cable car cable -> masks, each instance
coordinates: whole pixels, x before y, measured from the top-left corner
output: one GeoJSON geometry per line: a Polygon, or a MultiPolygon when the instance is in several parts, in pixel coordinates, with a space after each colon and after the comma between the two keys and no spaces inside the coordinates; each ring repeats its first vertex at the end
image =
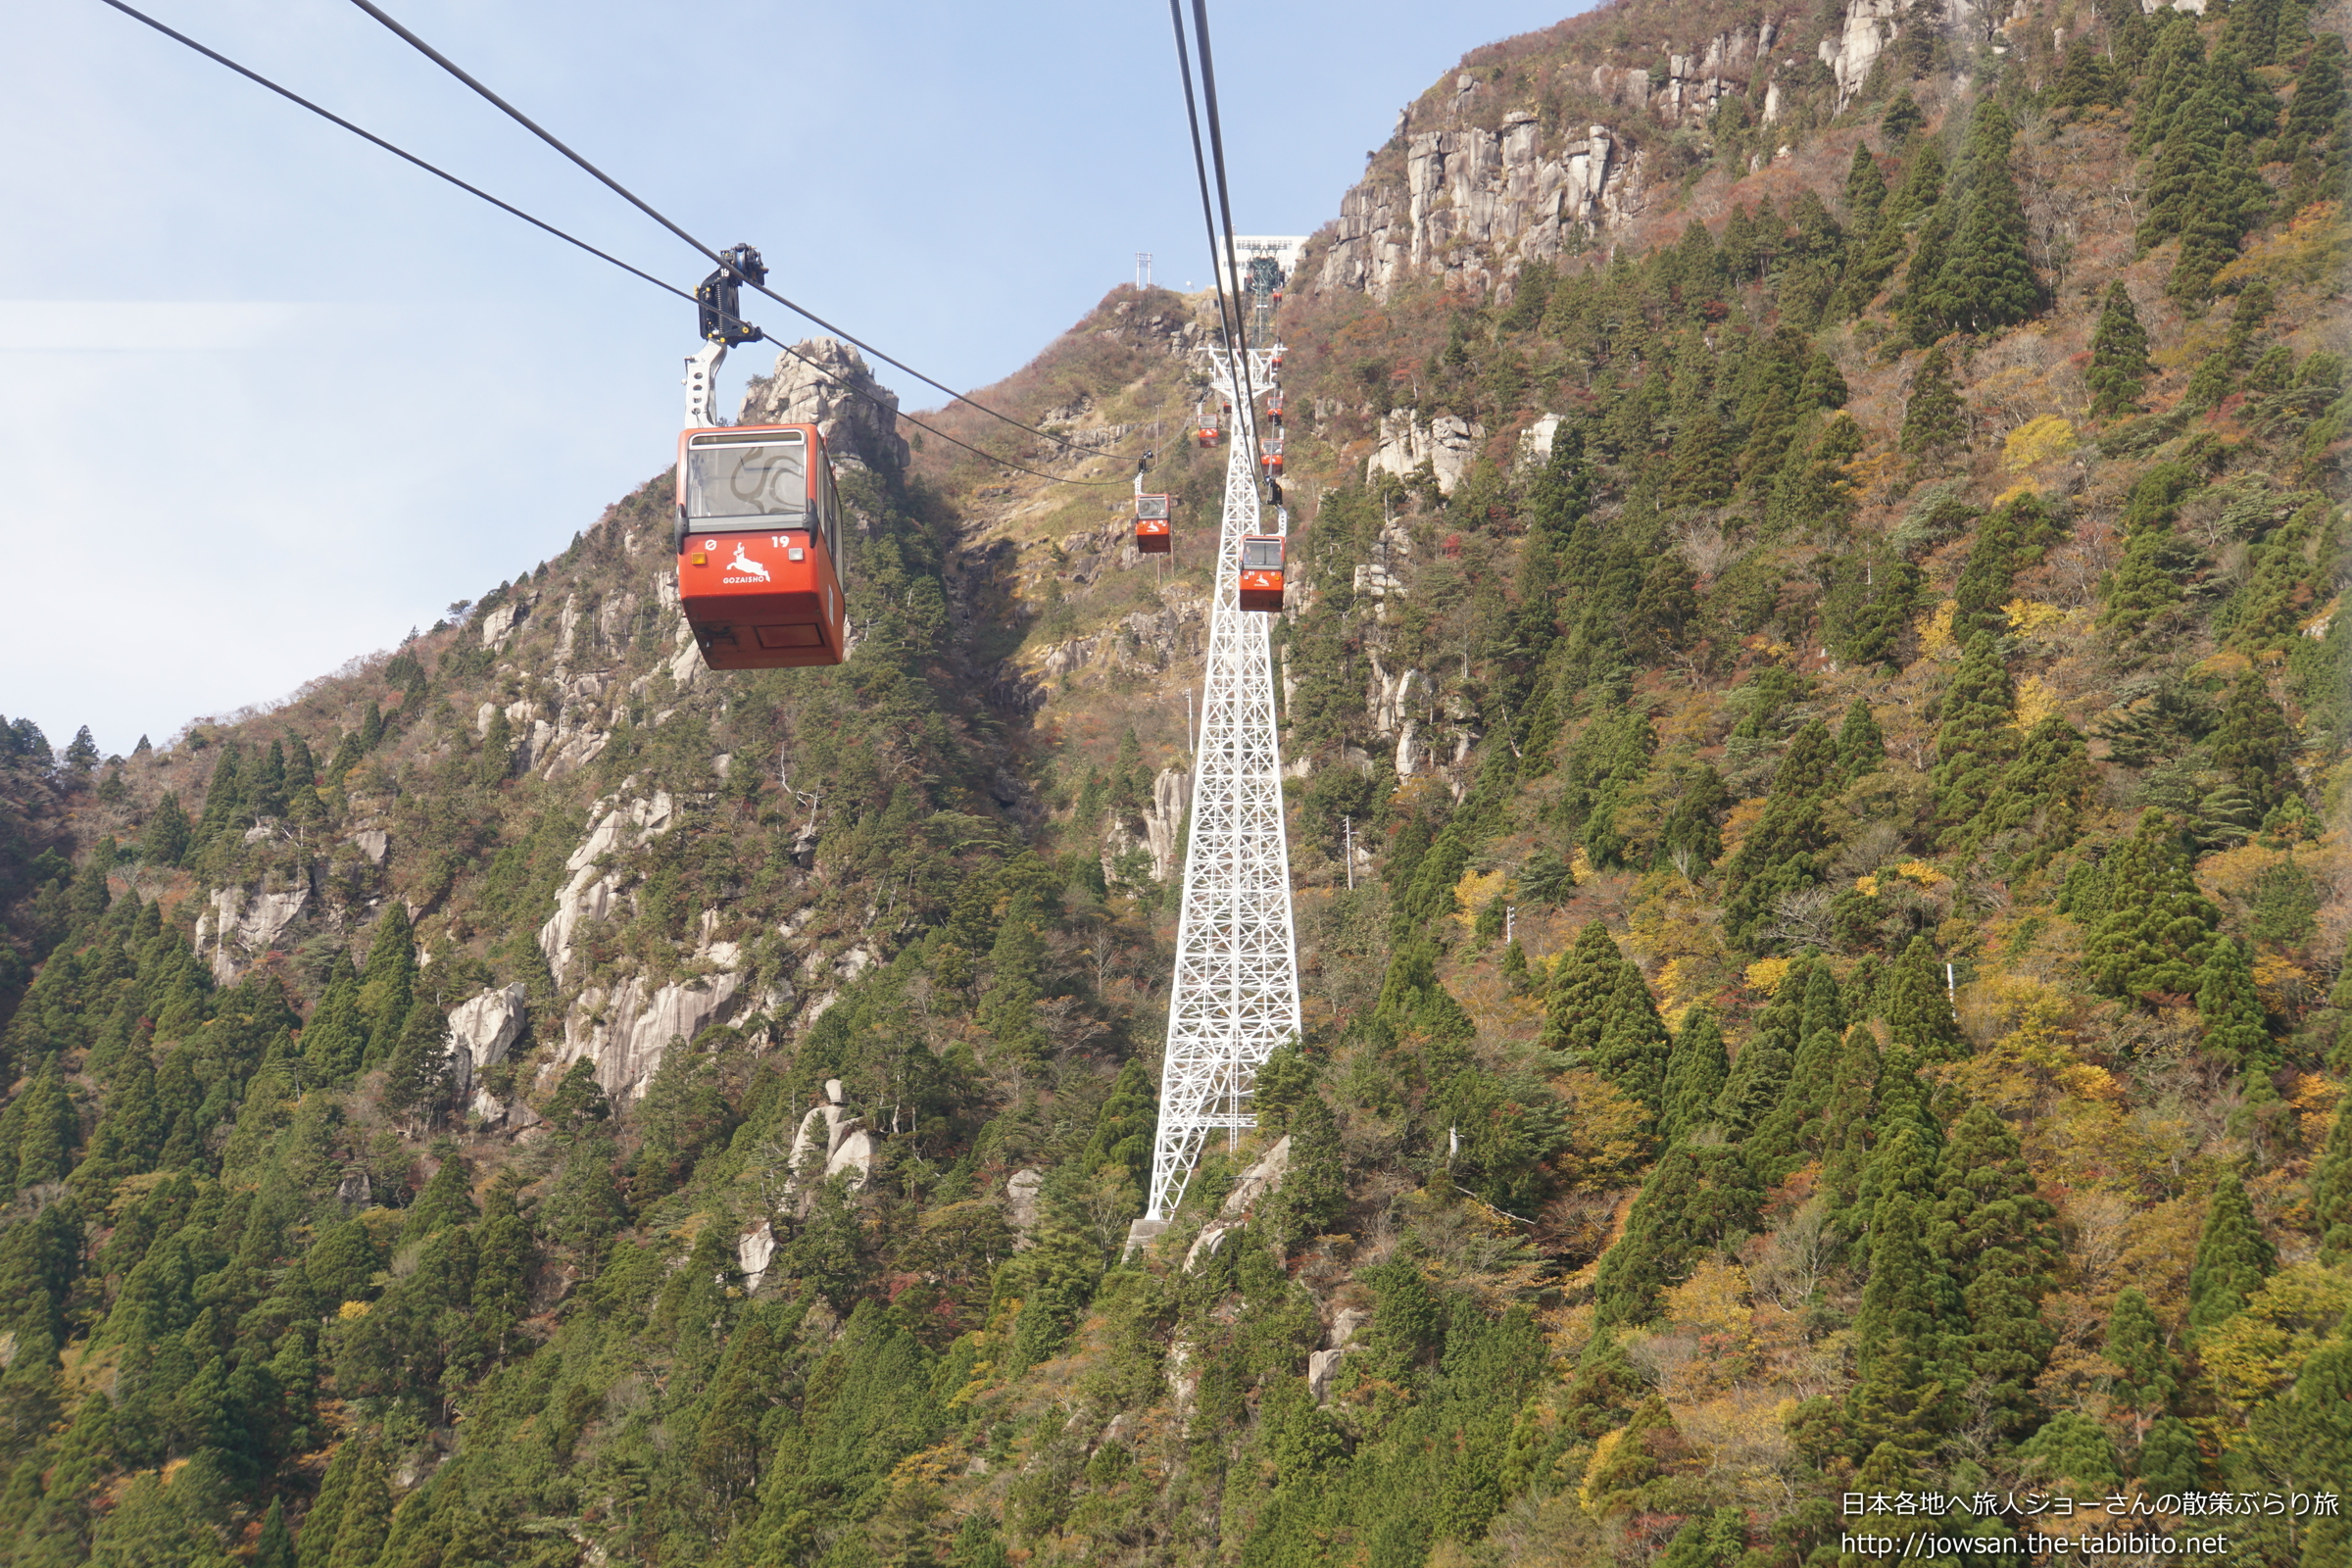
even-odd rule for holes
{"type": "MultiPolygon", "coordinates": [[[[355,5],[687,245],[724,270],[733,271],[726,259],[599,169],[369,0],[352,0],[355,5]]],[[[1083,450],[1067,440],[1022,422],[979,403],[857,337],[769,287],[737,273],[742,282],[819,326],[954,399],[1009,425],[1073,450],[1083,450]]]]}
{"type": "Polygon", "coordinates": [[[122,0],[102,0],[106,4],[240,75],[423,171],[562,240],[635,276],[691,302],[694,296],[514,206],[360,126],[128,5],[122,0]]]}
{"type": "MultiPolygon", "coordinates": [[[[1224,224],[1226,265],[1232,272],[1237,293],[1241,286],[1237,255],[1233,243],[1234,234],[1209,35],[1205,0],[1193,0],[1193,8],[1216,184],[1219,209],[1224,224]]],[[[1246,340],[1237,344],[1237,354],[1252,430],[1252,446],[1257,444],[1255,397],[1246,340]]]]}
{"type": "MultiPolygon", "coordinates": [[[[339,116],[120,0],[102,0],[110,7],[220,65],[416,167],[582,251],[691,304],[697,296],[585,242],[339,116]]],[[[756,339],[776,343],[778,348],[844,391],[919,429],[996,465],[1061,484],[1109,487],[1126,481],[1058,477],[985,451],[888,405],[871,393],[848,383],[822,366],[738,318],[720,311],[719,315],[756,334],[756,339]]],[[[1089,458],[1116,458],[1119,454],[1088,453],[1089,458]]]]}
{"type": "Polygon", "coordinates": [[[1212,259],[1212,278],[1221,323],[1229,347],[1237,340],[1238,319],[1228,305],[1222,272],[1215,267],[1216,224],[1210,197],[1209,179],[1204,156],[1186,33],[1180,0],[1169,0],[1179,61],[1180,73],[1204,222],[1212,259]]]}

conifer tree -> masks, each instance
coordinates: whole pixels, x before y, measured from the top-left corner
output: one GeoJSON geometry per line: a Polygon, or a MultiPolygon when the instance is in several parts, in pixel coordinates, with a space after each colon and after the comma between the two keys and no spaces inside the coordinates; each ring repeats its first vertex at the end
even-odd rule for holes
{"type": "Polygon", "coordinates": [[[1875,223],[1887,195],[1887,188],[1875,157],[1866,142],[1857,142],[1844,189],[1850,235],[1856,241],[1864,240],[1875,223]]]}
{"type": "Polygon", "coordinates": [[[1961,205],[1948,251],[1921,306],[1942,326],[1980,334],[2026,319],[2041,308],[2047,295],[2028,254],[2028,228],[2009,160],[2014,128],[2004,109],[1994,100],[1982,101],[1971,119],[1967,158],[1960,172],[1961,205]]]}
{"type": "Polygon", "coordinates": [[[413,1240],[449,1226],[467,1225],[479,1213],[470,1193],[470,1174],[465,1160],[453,1151],[442,1161],[409,1211],[403,1230],[404,1238],[413,1240]]]}
{"type": "MultiPolygon", "coordinates": [[[[1141,1057],[1132,1057],[1121,1068],[1098,1115],[1095,1129],[1081,1161],[1089,1172],[1114,1164],[1126,1170],[1141,1190],[1149,1185],[1157,1115],[1156,1096],[1141,1057]]],[[[1258,1095],[1262,1104],[1266,1088],[1266,1076],[1261,1072],[1258,1095]]],[[[1305,1093],[1313,1094],[1311,1071],[1305,1093]]]]}
{"type": "Polygon", "coordinates": [[[1036,1015],[1036,1004],[1042,1000],[1046,951],[1035,903],[1026,894],[1015,894],[1006,906],[990,956],[990,978],[975,1018],[1007,1062],[1033,1063],[1041,1057],[1048,1042],[1036,1015]]]}
{"type": "Polygon", "coordinates": [[[2346,99],[2342,72],[2343,45],[2339,37],[2328,33],[2318,42],[2298,76],[2295,91],[2288,109],[2281,138],[2281,157],[2289,161],[2312,156],[2316,170],[2339,161],[2342,119],[2346,99]]]}
{"type": "Polygon", "coordinates": [[[358,1070],[366,1050],[368,1026],[361,1005],[362,981],[339,947],[331,955],[327,980],[319,1002],[303,1029],[302,1041],[305,1074],[313,1082],[332,1085],[358,1070]]]}
{"type": "Polygon", "coordinates": [[[1955,1017],[1943,966],[1926,936],[1915,936],[1882,980],[1879,1011],[1887,1023],[1891,1044],[1908,1049],[1916,1061],[1925,1064],[1963,1059],[1970,1050],[1955,1017]]]}
{"type": "Polygon", "coordinates": [[[2119,107],[2123,96],[2113,69],[2109,66],[2100,48],[2086,35],[2069,43],[2049,97],[2053,108],[2119,107]]]}
{"type": "Polygon", "coordinates": [[[1762,1199],[1736,1151],[1726,1146],[1693,1147],[1686,1144],[1670,1149],[1653,1168],[1628,1212],[1625,1234],[1602,1255],[1593,1290],[1600,1323],[1611,1326],[1642,1322],[1654,1315],[1658,1293],[1687,1274],[1690,1261],[1699,1252],[1753,1225],[1762,1199]]]}
{"type": "Polygon", "coordinates": [[[1573,946],[1559,957],[1553,970],[1544,1042],[1547,1048],[1563,1052],[1589,1052],[1597,1045],[1608,1018],[1609,1003],[1625,958],[1604,923],[1594,919],[1584,927],[1573,946]]]}
{"type": "Polygon", "coordinates": [[[1996,1432],[2014,1436],[2038,1419],[2032,1390],[2055,1344],[2038,1311],[2061,1252],[2053,1225],[2054,1209],[2038,1193],[2014,1133],[1990,1107],[1976,1102],[1956,1120],[1944,1149],[1930,1245],[1959,1285],[1968,1322],[1965,1344],[1956,1347],[1976,1404],[1986,1411],[1996,1432]]]}
{"type": "Polygon", "coordinates": [[[2132,1472],[2150,1494],[2179,1495],[2204,1487],[2202,1459],[2194,1430],[2179,1416],[2165,1415],[2156,1419],[2148,1428],[2132,1460],[2132,1472]]]}
{"type": "Polygon", "coordinates": [[[2139,412],[2141,389],[2155,369],[2147,355],[2148,339],[2138,318],[2131,294],[2122,280],[2116,279],[2108,287],[2091,341],[2092,362],[2084,377],[2093,395],[2091,410],[2094,416],[2112,418],[2139,412]]]}
{"type": "Polygon", "coordinates": [[[385,1467],[374,1451],[364,1452],[349,1482],[333,1543],[324,1560],[325,1568],[374,1568],[386,1543],[394,1509],[385,1467]]]}
{"type": "Polygon", "coordinates": [[[2109,856],[2104,865],[2108,907],[2086,933],[2083,968],[2098,989],[2113,997],[2141,997],[2159,994],[2193,995],[2200,986],[2199,970],[2207,955],[2220,913],[2198,889],[2177,843],[2174,825],[2161,812],[2145,813],[2134,836],[2109,856]]]}
{"type": "Polygon", "coordinates": [[[1593,1070],[1648,1108],[1653,1118],[1662,1112],[1664,1078],[1671,1039],[1637,964],[1622,962],[1610,996],[1606,1019],[1589,1061],[1593,1070]]]}
{"type": "Polygon", "coordinates": [[[2014,574],[2052,534],[2051,520],[2035,498],[2022,493],[1997,508],[1981,523],[1954,592],[1953,630],[1965,645],[1979,630],[2000,637],[2007,629],[2006,605],[2011,598],[2014,574]]]}
{"type": "MultiPolygon", "coordinates": [[[[1882,1197],[1869,1226],[1870,1269],[1855,1320],[1856,1379],[1848,1396],[1848,1418],[1859,1441],[1873,1446],[1885,1442],[1918,1454],[1931,1448],[1948,1419],[1949,1385],[1957,1379],[1948,1339],[1965,1328],[1961,1301],[1943,1265],[1928,1246],[1926,1203],[1900,1189],[1882,1197]]],[[[1894,1133],[1887,1158],[1894,1163],[1916,1162],[1920,1134],[1908,1126],[1894,1133]]]]}
{"type": "Polygon", "coordinates": [[[1798,450],[1805,437],[1801,432],[1790,442],[1790,461],[1781,467],[1767,511],[1767,527],[1775,533],[1807,533],[1834,540],[1842,536],[1858,503],[1855,487],[1847,466],[1868,444],[1860,427],[1850,416],[1840,412],[1823,422],[1813,439],[1798,450]]]}
{"type": "Polygon", "coordinates": [[[1764,1120],[1784,1096],[1794,1064],[1795,1051],[1801,1039],[1803,986],[1811,964],[1802,958],[1786,974],[1770,1004],[1758,1015],[1755,1032],[1741,1050],[1714,1102],[1713,1118],[1722,1124],[1728,1136],[1741,1139],[1764,1120]]]}
{"type": "Polygon", "coordinates": [[[2123,1465],[2112,1439],[2096,1419],[2077,1409],[2054,1414],[2015,1449],[2015,1457],[2026,1464],[2036,1486],[2062,1494],[2085,1497],[2115,1493],[2124,1480],[2123,1465]]]}
{"type": "Polygon", "coordinates": [[[2209,745],[2214,766],[2226,772],[2264,811],[2278,805],[2291,789],[2294,736],[2284,713],[2270,696],[2266,682],[2258,671],[2250,667],[2237,679],[2224,705],[2220,724],[2209,745]]]}
{"type": "Polygon", "coordinates": [[[191,842],[191,825],[174,792],[165,791],[149,817],[140,838],[139,858],[145,865],[166,869],[179,864],[191,842]]]}
{"type": "Polygon", "coordinates": [[[364,1446],[357,1438],[340,1443],[327,1466],[318,1494],[305,1516],[297,1544],[297,1558],[301,1568],[324,1568],[330,1559],[354,1479],[361,1467],[364,1446]]]}
{"type": "Polygon", "coordinates": [[[2184,591],[2173,568],[2177,546],[2168,523],[2128,529],[2123,560],[2101,584],[2102,611],[2097,622],[2099,629],[2125,639],[2137,639],[2155,617],[2182,601],[2184,591]]]}
{"type": "Polygon", "coordinates": [[[2260,1230],[2242,1183],[2235,1175],[2228,1176],[2218,1185],[2202,1230],[2189,1280],[2188,1330],[2194,1338],[2234,1316],[2277,1268],[2276,1250],[2260,1230]]]}
{"type": "Polygon", "coordinates": [[[273,1497],[265,1515],[259,1540],[251,1562],[252,1568],[296,1568],[296,1557],[291,1534],[285,1520],[282,1499],[273,1497]]]}
{"type": "Polygon", "coordinates": [[[1869,1136],[1876,1110],[1876,1087],[1884,1070],[1873,1033],[1865,1026],[1849,1030],[1843,1040],[1824,1111],[1822,1191],[1835,1217],[1847,1217],[1857,1204],[1870,1152],[1869,1136]]]}
{"type": "Polygon", "coordinates": [[[384,1103],[391,1111],[430,1123],[451,1083],[451,1044],[447,1018],[429,999],[419,998],[412,1004],[386,1065],[384,1103]]]}
{"type": "Polygon", "coordinates": [[[1846,785],[1881,769],[1885,762],[1885,741],[1866,701],[1858,697],[1849,704],[1837,736],[1837,775],[1839,785],[1846,785]]]}
{"type": "Polygon", "coordinates": [[[2336,1265],[2352,1258],[2352,1108],[2339,1109],[2321,1158],[2315,1164],[2311,1178],[2314,1226],[2320,1238],[2321,1260],[2336,1265]]]}
{"type": "Polygon", "coordinates": [[[404,902],[394,898],[376,928],[361,975],[359,1004],[368,1022],[368,1039],[363,1065],[373,1066],[388,1058],[409,1016],[417,964],[414,934],[404,902]]]}
{"type": "Polygon", "coordinates": [[[1984,814],[2010,757],[2016,733],[2013,728],[2014,689],[1992,634],[1979,630],[1969,641],[1962,661],[1941,700],[1933,780],[1936,788],[1937,816],[1945,829],[1942,842],[1955,845],[1975,838],[1984,826],[1984,814]]]}
{"type": "Polygon", "coordinates": [[[2199,969],[2196,1002],[2204,1031],[2202,1045],[2208,1053],[2240,1071],[2248,1103],[2264,1103],[2278,1098],[2270,1077],[2278,1064],[2264,1019],[2264,1010],[2255,988],[2250,952],[2237,940],[2219,932],[2210,940],[2206,956],[2199,969]]]}
{"type": "Polygon", "coordinates": [[[1693,1008],[1675,1037],[1663,1087],[1664,1107],[1660,1119],[1660,1141],[1671,1147],[1712,1119],[1715,1101],[1729,1075],[1729,1060],[1720,1027],[1711,1008],[1693,1008]]]}
{"type": "Polygon", "coordinates": [[[1837,745],[1826,725],[1815,719],[1797,733],[1773,776],[1763,816],[1722,869],[1727,893],[1724,915],[1725,934],[1737,945],[1752,947],[1782,897],[1819,884],[1830,834],[1821,808],[1837,765],[1837,745]]]}
{"type": "Polygon", "coordinates": [[[2031,861],[2021,857],[2011,862],[2017,875],[2075,841],[2082,813],[2095,799],[2099,783],[2098,769],[2089,758],[2084,738],[2061,717],[2051,713],[2034,723],[2003,771],[1986,811],[1988,833],[2030,835],[2037,853],[2031,861]]]}
{"type": "Polygon", "coordinates": [[[2144,1438],[2151,1422],[2168,1411],[2180,1387],[2181,1368],[2165,1345],[2163,1333],[2146,1295],[2135,1287],[2128,1287],[2119,1295],[2110,1317],[2103,1355],[2119,1370],[2112,1394],[2118,1404],[2132,1414],[2135,1436],[2144,1438]]]}
{"type": "Polygon", "coordinates": [[[1941,344],[1929,347],[1915,374],[1900,429],[1898,445],[1901,451],[1923,459],[1933,458],[1965,446],[1968,434],[1968,412],[1951,374],[1949,360],[1941,344]]]}

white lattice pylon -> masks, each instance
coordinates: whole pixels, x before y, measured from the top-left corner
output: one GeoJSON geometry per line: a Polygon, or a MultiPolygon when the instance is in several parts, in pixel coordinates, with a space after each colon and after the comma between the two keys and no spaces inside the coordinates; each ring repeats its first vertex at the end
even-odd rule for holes
{"type": "MultiPolygon", "coordinates": [[[[1254,1123],[1250,1104],[1256,1068],[1273,1051],[1300,1032],[1300,1016],[1268,614],[1240,610],[1237,585],[1242,538],[1270,531],[1261,525],[1258,448],[1238,363],[1220,355],[1234,416],[1216,566],[1203,697],[1194,769],[1191,817],[1147,1223],[1163,1223],[1173,1214],[1210,1131],[1225,1128],[1229,1142],[1254,1123]]],[[[1269,355],[1251,350],[1250,379],[1261,394],[1273,386],[1269,355]]]]}

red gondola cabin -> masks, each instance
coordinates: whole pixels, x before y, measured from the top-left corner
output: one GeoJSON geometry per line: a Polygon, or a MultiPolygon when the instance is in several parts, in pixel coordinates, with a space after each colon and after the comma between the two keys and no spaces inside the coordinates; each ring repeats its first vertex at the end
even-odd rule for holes
{"type": "Polygon", "coordinates": [[[1239,608],[1244,611],[1273,612],[1284,608],[1284,579],[1285,540],[1280,536],[1244,536],[1240,544],[1239,608]]]}
{"type": "Polygon", "coordinates": [[[1147,554],[1170,554],[1172,549],[1170,497],[1166,495],[1138,494],[1135,543],[1139,552],[1147,554]]]}
{"type": "Polygon", "coordinates": [[[813,424],[687,429],[681,433],[677,473],[677,571],[683,610],[709,666],[724,670],[840,664],[845,655],[845,612],[839,568],[839,506],[825,443],[813,424]]]}

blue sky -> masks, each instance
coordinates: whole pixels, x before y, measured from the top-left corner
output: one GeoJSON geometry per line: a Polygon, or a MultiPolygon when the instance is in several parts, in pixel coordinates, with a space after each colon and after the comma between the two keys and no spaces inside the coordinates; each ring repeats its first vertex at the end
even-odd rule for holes
{"type": "MultiPolygon", "coordinates": [[[[557,552],[610,501],[668,464],[691,311],[361,143],[91,0],[50,0],[0,19],[0,46],[17,63],[0,114],[0,576],[13,586],[0,627],[0,714],[30,714],[60,744],[85,722],[107,752],[290,690],[557,552]]],[[[692,7],[551,0],[400,0],[394,14],[709,243],[759,245],[777,288],[947,383],[976,387],[1014,368],[1153,251],[1158,282],[1207,277],[1165,9],[1151,3],[810,5],[719,0],[692,7]]],[[[1569,0],[1494,0],[1448,9],[1392,0],[1210,7],[1239,230],[1306,233],[1326,220],[1404,104],[1470,47],[1557,21],[1569,0]]],[[[151,0],[144,10],[466,178],[684,286],[708,267],[341,0],[151,0]]],[[[730,362],[728,399],[773,357],[753,348],[730,362]]],[[[764,300],[753,318],[783,336],[790,314],[764,300]]],[[[938,400],[900,384],[910,410],[938,400]]]]}

